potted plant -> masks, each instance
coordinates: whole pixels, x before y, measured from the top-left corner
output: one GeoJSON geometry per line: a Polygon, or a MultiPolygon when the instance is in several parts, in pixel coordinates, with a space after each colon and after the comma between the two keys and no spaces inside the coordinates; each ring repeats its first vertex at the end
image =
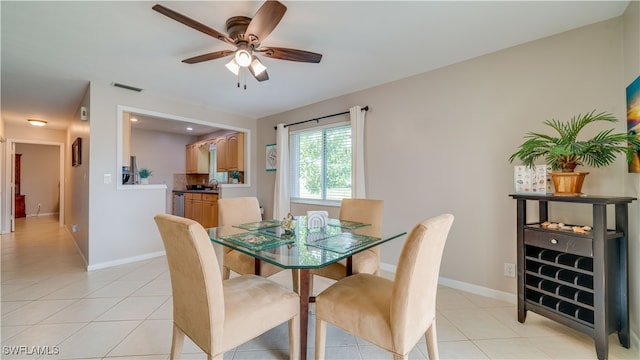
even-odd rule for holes
{"type": "Polygon", "coordinates": [[[604,112],[596,113],[595,110],[588,113],[572,117],[570,121],[564,122],[554,119],[544,121],[544,124],[555,130],[558,134],[550,135],[530,132],[524,137],[527,139],[509,159],[512,163],[517,157],[525,166],[532,167],[538,158],[543,157],[546,163],[551,166],[553,170],[561,170],[561,172],[552,172],[551,174],[555,189],[554,195],[562,195],[573,196],[581,194],[581,189],[584,178],[589,172],[576,172],[575,168],[580,165],[585,165],[597,168],[610,165],[619,153],[626,153],[627,161],[631,162],[634,152],[640,149],[640,139],[634,133],[614,133],[612,129],[600,131],[593,138],[586,140],[579,140],[578,136],[581,130],[587,125],[597,121],[615,122],[619,121],[612,114],[604,112]]]}
{"type": "Polygon", "coordinates": [[[239,183],[239,178],[240,180],[241,175],[239,171],[233,171],[230,176],[231,176],[232,180],[232,183],[236,184],[239,183]]]}
{"type": "Polygon", "coordinates": [[[140,183],[143,184],[149,184],[149,180],[148,178],[152,175],[152,171],[150,169],[146,168],[141,168],[138,173],[139,173],[140,179],[140,183]]]}

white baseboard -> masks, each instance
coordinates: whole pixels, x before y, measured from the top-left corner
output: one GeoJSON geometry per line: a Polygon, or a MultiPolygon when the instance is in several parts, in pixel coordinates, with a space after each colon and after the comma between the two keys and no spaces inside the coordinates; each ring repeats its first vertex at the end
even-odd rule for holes
{"type": "MultiPolygon", "coordinates": [[[[445,286],[475,294],[515,304],[517,303],[517,295],[509,293],[464,282],[443,277],[439,277],[438,284],[445,286]]],[[[381,263],[379,268],[383,271],[386,271],[395,274],[396,270],[396,266],[391,264],[381,263]]]]}
{"type": "Polygon", "coordinates": [[[455,280],[442,277],[439,277],[438,283],[441,285],[453,288],[459,290],[495,299],[507,302],[513,304],[517,304],[517,296],[518,295],[497,290],[455,280]]]}
{"type": "Polygon", "coordinates": [[[59,215],[59,213],[57,212],[52,212],[50,213],[42,213],[30,214],[26,214],[26,217],[33,217],[44,216],[48,216],[59,215]]]}
{"type": "Polygon", "coordinates": [[[100,263],[87,266],[87,271],[90,271],[102,269],[119,265],[126,264],[158,257],[166,255],[166,251],[161,251],[157,252],[154,252],[126,258],[110,261],[100,263]]]}

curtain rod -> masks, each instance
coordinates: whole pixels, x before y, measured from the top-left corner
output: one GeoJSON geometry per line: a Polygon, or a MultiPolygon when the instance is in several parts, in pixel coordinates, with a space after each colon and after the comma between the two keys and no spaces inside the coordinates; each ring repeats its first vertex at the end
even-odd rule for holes
{"type": "MultiPolygon", "coordinates": [[[[302,121],[289,124],[285,124],[284,127],[286,127],[296,125],[313,121],[319,122],[319,120],[331,117],[333,117],[350,113],[350,111],[346,111],[344,112],[338,113],[324,116],[307,120],[302,121]]],[[[361,108],[362,111],[368,111],[368,106],[364,106],[366,107],[361,108]]],[[[277,126],[274,126],[274,130],[277,130],[277,126]]]]}

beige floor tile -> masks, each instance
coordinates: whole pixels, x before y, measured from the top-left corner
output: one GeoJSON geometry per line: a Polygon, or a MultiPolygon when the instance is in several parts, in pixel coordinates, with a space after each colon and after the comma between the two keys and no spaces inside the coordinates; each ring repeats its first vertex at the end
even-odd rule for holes
{"type": "Polygon", "coordinates": [[[19,325],[15,326],[2,326],[0,331],[1,333],[1,339],[3,343],[7,340],[17,335],[31,327],[30,325],[19,325]]]}
{"type": "Polygon", "coordinates": [[[131,296],[168,296],[172,295],[170,280],[167,277],[161,276],[153,280],[134,292],[131,296]]]}
{"type": "Polygon", "coordinates": [[[526,338],[516,338],[512,339],[501,339],[479,340],[474,341],[475,345],[485,353],[490,359],[520,359],[524,360],[533,359],[551,359],[548,355],[537,347],[526,338]]]}
{"type": "Polygon", "coordinates": [[[43,320],[42,323],[49,324],[72,323],[85,322],[83,323],[91,322],[123,300],[123,298],[86,298],[78,300],[66,308],[43,320]]]}
{"type": "Polygon", "coordinates": [[[554,359],[597,359],[594,342],[589,337],[578,337],[571,335],[559,335],[561,336],[547,337],[541,337],[529,338],[529,341],[550,357],[554,359]]]}
{"type": "Polygon", "coordinates": [[[173,305],[172,298],[170,297],[148,317],[148,319],[159,320],[173,320],[173,305]]]}
{"type": "Polygon", "coordinates": [[[32,302],[33,301],[26,300],[22,300],[24,301],[2,301],[0,305],[2,315],[8,314],[32,302]]]}
{"type": "Polygon", "coordinates": [[[439,287],[437,294],[436,305],[437,310],[460,309],[464,309],[477,308],[477,306],[464,296],[458,291],[451,289],[439,287]]]}
{"type": "MultiPolygon", "coordinates": [[[[31,326],[26,330],[6,341],[3,341],[3,346],[15,347],[26,346],[32,346],[49,347],[53,351],[56,346],[61,342],[83,327],[85,323],[74,323],[70,324],[43,324],[31,326]]],[[[4,353],[2,357],[4,359],[22,359],[25,355],[24,353],[8,354],[4,353]]],[[[34,356],[31,358],[35,358],[38,356],[34,356]]]]}
{"type": "MultiPolygon", "coordinates": [[[[490,359],[471,341],[454,341],[450,342],[438,342],[439,354],[441,359],[458,359],[465,360],[486,359],[490,359]]],[[[423,353],[426,354],[426,345],[425,348],[422,348],[423,353]]]]}
{"type": "Polygon", "coordinates": [[[2,317],[1,321],[3,326],[20,325],[33,325],[54,314],[72,304],[76,300],[43,300],[39,301],[34,301],[2,317]]]}
{"type": "Polygon", "coordinates": [[[111,356],[134,356],[149,355],[164,356],[169,354],[171,346],[173,321],[169,320],[145,320],[137,327],[120,343],[111,351],[106,355],[111,356]]]}
{"type": "Polygon", "coordinates": [[[130,295],[147,284],[149,281],[139,280],[134,281],[124,280],[116,280],[98,290],[93,292],[86,297],[96,298],[97,297],[125,297],[130,295]]]}
{"type": "Polygon", "coordinates": [[[472,340],[481,339],[512,338],[519,337],[519,335],[508,327],[502,324],[485,311],[477,308],[469,309],[441,310],[441,314],[448,320],[468,338],[472,340]]]}
{"type": "Polygon", "coordinates": [[[106,286],[113,281],[90,281],[85,278],[80,281],[70,284],[43,297],[43,299],[49,299],[47,300],[58,299],[78,299],[83,298],[96,291],[106,286]]]}
{"type": "Polygon", "coordinates": [[[76,359],[99,358],[103,357],[127,337],[140,323],[140,321],[114,321],[110,322],[91,322],[81,329],[59,344],[59,355],[45,358],[64,359],[76,359]]]}
{"type": "MultiPolygon", "coordinates": [[[[377,346],[371,345],[360,345],[358,346],[362,359],[373,360],[387,360],[392,359],[392,353],[388,351],[377,346]]],[[[415,359],[427,359],[427,357],[421,352],[417,346],[410,351],[408,357],[410,360],[415,359]]]]}
{"type": "Polygon", "coordinates": [[[501,323],[510,328],[520,336],[527,337],[546,337],[573,333],[576,331],[564,325],[548,319],[530,311],[527,312],[525,323],[517,322],[518,315],[516,307],[511,307],[509,308],[501,308],[487,309],[485,310],[501,323]]]}
{"type": "Polygon", "coordinates": [[[128,297],[121,301],[98,317],[95,321],[133,320],[144,320],[162,305],[168,298],[167,296],[156,297],[128,297]]]}

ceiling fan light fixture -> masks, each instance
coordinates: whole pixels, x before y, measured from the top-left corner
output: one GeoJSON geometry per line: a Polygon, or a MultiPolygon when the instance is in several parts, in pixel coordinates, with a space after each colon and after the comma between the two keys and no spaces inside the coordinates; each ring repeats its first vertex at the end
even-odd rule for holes
{"type": "Polygon", "coordinates": [[[261,74],[266,70],[266,66],[264,66],[260,60],[255,56],[253,56],[253,59],[250,65],[254,75],[257,76],[261,74]]]}
{"type": "Polygon", "coordinates": [[[236,61],[234,57],[233,59],[226,64],[225,65],[233,74],[237,76],[239,72],[240,67],[236,61]]]}
{"type": "Polygon", "coordinates": [[[35,119],[27,119],[27,120],[31,125],[41,127],[46,125],[47,123],[47,121],[35,119]]]}
{"type": "Polygon", "coordinates": [[[247,67],[251,64],[252,58],[252,56],[248,50],[244,49],[238,49],[235,54],[234,58],[237,64],[241,67],[247,67]]]}

